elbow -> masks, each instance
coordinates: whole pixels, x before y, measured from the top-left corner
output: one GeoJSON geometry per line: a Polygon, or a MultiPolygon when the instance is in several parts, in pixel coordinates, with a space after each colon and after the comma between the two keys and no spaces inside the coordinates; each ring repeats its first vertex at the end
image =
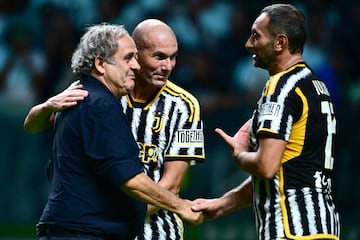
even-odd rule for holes
{"type": "Polygon", "coordinates": [[[29,126],[27,123],[27,122],[25,119],[23,126],[24,131],[27,133],[31,134],[35,133],[29,126]]]}
{"type": "Polygon", "coordinates": [[[277,172],[272,173],[274,172],[269,173],[271,172],[264,172],[257,174],[257,176],[265,180],[271,180],[275,177],[276,173],[277,172]]]}
{"type": "Polygon", "coordinates": [[[180,186],[179,186],[176,184],[170,183],[166,183],[159,181],[158,184],[160,186],[165,189],[166,189],[175,194],[178,195],[180,191],[180,186]]]}
{"type": "Polygon", "coordinates": [[[172,185],[168,185],[170,186],[163,186],[163,187],[176,195],[178,195],[180,191],[180,187],[178,186],[172,185]]]}
{"type": "Polygon", "coordinates": [[[279,170],[275,168],[265,167],[261,167],[257,169],[256,169],[253,174],[265,180],[272,180],[275,176],[278,171],[279,170]]]}
{"type": "Polygon", "coordinates": [[[35,134],[39,132],[41,132],[34,128],[33,128],[24,122],[23,128],[26,133],[31,134],[35,134]]]}

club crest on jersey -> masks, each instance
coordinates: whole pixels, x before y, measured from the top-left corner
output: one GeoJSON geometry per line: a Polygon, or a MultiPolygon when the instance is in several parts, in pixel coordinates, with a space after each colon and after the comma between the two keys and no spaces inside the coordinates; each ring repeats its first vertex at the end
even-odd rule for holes
{"type": "Polygon", "coordinates": [[[165,114],[162,112],[154,112],[154,124],[152,128],[153,131],[157,133],[160,132],[163,127],[164,122],[165,118],[165,114]]]}

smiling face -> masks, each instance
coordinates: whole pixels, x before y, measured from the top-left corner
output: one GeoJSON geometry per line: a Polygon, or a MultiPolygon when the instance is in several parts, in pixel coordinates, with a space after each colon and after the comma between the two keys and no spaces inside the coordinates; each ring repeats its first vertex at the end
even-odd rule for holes
{"type": "Polygon", "coordinates": [[[246,43],[245,46],[249,51],[252,55],[254,66],[262,68],[268,70],[272,69],[276,62],[276,55],[274,41],[274,37],[270,33],[268,29],[269,18],[266,13],[262,13],[255,21],[252,26],[251,34],[246,43]]]}
{"type": "Polygon", "coordinates": [[[178,45],[176,37],[172,31],[168,26],[161,24],[145,29],[141,39],[137,41],[138,53],[137,59],[141,67],[139,71],[136,72],[137,76],[137,80],[142,87],[153,89],[155,91],[165,85],[168,78],[175,66],[176,62],[176,58],[178,51],[178,45]]]}
{"type": "Polygon", "coordinates": [[[110,63],[103,61],[102,64],[102,78],[105,85],[113,92],[115,96],[119,97],[125,95],[131,91],[134,87],[135,83],[135,75],[134,71],[139,70],[140,67],[135,57],[137,52],[135,44],[131,37],[129,35],[125,35],[118,40],[118,45],[119,47],[113,57],[114,60],[110,63]]]}

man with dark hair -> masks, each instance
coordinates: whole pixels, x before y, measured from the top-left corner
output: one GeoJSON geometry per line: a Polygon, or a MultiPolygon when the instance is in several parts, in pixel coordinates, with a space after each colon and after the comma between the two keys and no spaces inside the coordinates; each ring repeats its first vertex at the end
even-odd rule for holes
{"type": "Polygon", "coordinates": [[[332,176],[334,165],[334,139],[336,132],[336,122],[333,104],[326,86],[303,60],[302,53],[306,38],[305,21],[304,15],[294,6],[287,4],[274,4],[264,8],[253,23],[250,36],[245,45],[252,55],[255,66],[265,69],[269,72],[270,78],[264,88],[251,119],[243,125],[233,138],[220,129],[215,130],[230,146],[234,160],[245,171],[252,175],[237,187],[218,198],[210,199],[197,199],[193,211],[203,211],[207,220],[212,220],[231,212],[252,205],[255,213],[258,238],[262,240],[275,239],[339,239],[340,233],[340,222],[339,215],[334,203],[331,191],[332,176]]]}

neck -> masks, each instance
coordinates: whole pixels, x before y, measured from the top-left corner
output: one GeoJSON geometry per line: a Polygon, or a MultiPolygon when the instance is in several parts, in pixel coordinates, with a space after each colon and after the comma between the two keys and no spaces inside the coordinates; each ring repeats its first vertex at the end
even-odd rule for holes
{"type": "Polygon", "coordinates": [[[299,53],[295,54],[291,54],[289,52],[287,56],[282,56],[278,59],[277,64],[275,64],[273,68],[268,70],[271,76],[283,71],[284,71],[292,66],[293,66],[299,62],[300,62],[304,61],[301,54],[299,53]]]}
{"type": "Polygon", "coordinates": [[[139,87],[140,83],[136,82],[135,86],[133,90],[130,94],[133,99],[142,100],[146,101],[153,97],[159,90],[160,89],[153,87],[155,86],[148,85],[140,86],[139,87]]]}

